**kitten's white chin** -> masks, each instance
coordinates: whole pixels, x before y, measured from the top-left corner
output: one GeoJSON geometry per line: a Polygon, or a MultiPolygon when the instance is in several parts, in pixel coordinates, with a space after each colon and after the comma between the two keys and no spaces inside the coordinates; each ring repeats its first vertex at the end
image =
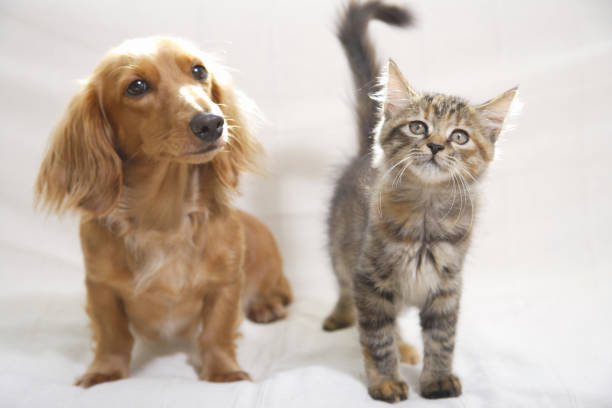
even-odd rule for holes
{"type": "Polygon", "coordinates": [[[450,169],[444,167],[436,162],[432,160],[428,160],[415,166],[413,171],[418,178],[424,183],[433,184],[441,183],[447,181],[451,178],[451,174],[450,169]]]}

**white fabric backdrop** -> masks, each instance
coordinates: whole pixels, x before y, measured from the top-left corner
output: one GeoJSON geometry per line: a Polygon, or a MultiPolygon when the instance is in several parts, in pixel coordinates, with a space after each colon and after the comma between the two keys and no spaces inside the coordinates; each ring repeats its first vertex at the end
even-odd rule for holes
{"type": "MultiPolygon", "coordinates": [[[[344,57],[333,35],[333,25],[341,3],[333,1],[241,1],[237,0],[152,2],[0,1],[0,286],[0,407],[180,406],[255,407],[375,406],[366,393],[356,329],[324,334],[319,326],[335,300],[336,289],[325,250],[324,217],[337,167],[356,151],[351,104],[351,85],[344,57]],[[85,77],[109,48],[130,37],[169,33],[190,39],[206,50],[221,54],[226,63],[235,68],[235,82],[257,102],[268,119],[259,134],[268,154],[268,177],[245,176],[240,205],[266,220],[277,236],[296,298],[288,320],[268,326],[243,323],[238,358],[255,382],[218,385],[199,382],[185,354],[173,348],[159,349],[138,343],[130,379],[83,390],[70,385],[92,359],[84,305],[83,269],[74,217],[45,217],[32,210],[32,187],[49,133],[78,87],[76,79],[85,77]]],[[[608,1],[439,1],[411,2],[419,26],[402,32],[375,23],[371,28],[382,57],[393,56],[415,88],[457,94],[479,103],[519,83],[524,108],[516,129],[501,140],[501,151],[482,188],[485,197],[474,244],[465,268],[465,291],[454,366],[465,387],[462,398],[430,402],[417,396],[419,367],[401,367],[412,391],[406,406],[533,407],[603,407],[612,405],[611,249],[612,167],[612,103],[612,4],[608,1]]],[[[421,347],[416,314],[410,311],[402,321],[404,336],[421,347]]]]}

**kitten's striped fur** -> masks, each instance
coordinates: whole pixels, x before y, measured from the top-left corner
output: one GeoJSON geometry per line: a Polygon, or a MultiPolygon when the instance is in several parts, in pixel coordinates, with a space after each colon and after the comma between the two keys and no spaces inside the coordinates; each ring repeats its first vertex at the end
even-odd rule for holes
{"type": "Polygon", "coordinates": [[[329,249],[334,270],[340,285],[340,296],[335,308],[324,323],[325,330],[334,330],[353,325],[357,317],[366,369],[369,393],[373,398],[392,402],[407,399],[408,387],[398,373],[398,359],[415,364],[419,360],[416,350],[402,341],[397,332],[396,317],[407,306],[419,307],[424,347],[423,371],[420,379],[421,395],[427,398],[455,397],[461,393],[461,384],[451,371],[461,289],[461,268],[469,246],[477,203],[474,187],[494,156],[494,146],[515,93],[513,89],[485,104],[474,106],[461,98],[435,94],[420,94],[411,89],[394,63],[390,61],[381,83],[382,91],[377,99],[368,97],[375,90],[376,76],[379,71],[372,46],[366,36],[367,23],[372,17],[396,25],[406,25],[410,20],[407,10],[377,1],[365,3],[351,2],[340,24],[338,35],[345,49],[353,74],[357,92],[360,141],[360,154],[348,165],[336,186],[329,218],[329,249]],[[370,129],[377,120],[378,124],[372,134],[370,129]]]}

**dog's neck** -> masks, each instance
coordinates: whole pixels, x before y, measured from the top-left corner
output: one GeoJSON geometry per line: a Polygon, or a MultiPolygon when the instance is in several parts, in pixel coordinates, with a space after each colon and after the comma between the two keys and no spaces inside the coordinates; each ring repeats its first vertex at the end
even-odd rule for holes
{"type": "Polygon", "coordinates": [[[123,182],[119,202],[105,220],[116,233],[124,233],[133,229],[141,229],[162,231],[177,230],[188,217],[193,218],[214,216],[225,213],[228,209],[228,193],[217,178],[211,163],[195,164],[179,163],[167,161],[153,161],[143,158],[123,162],[123,182]]]}

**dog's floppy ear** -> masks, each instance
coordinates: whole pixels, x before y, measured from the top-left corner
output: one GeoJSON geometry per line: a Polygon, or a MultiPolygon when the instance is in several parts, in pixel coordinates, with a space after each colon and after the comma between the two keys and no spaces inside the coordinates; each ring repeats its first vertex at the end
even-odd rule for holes
{"type": "Polygon", "coordinates": [[[120,159],[113,147],[112,130],[102,110],[97,90],[92,82],[88,82],[82,91],[73,97],[62,119],[52,134],[50,145],[41,166],[35,188],[36,202],[57,212],[78,209],[100,216],[104,215],[112,209],[118,200],[122,182],[120,159]]]}
{"type": "Polygon", "coordinates": [[[239,174],[246,170],[256,170],[258,157],[262,150],[260,144],[254,137],[252,128],[257,109],[252,101],[239,91],[234,88],[230,81],[229,75],[223,72],[214,76],[212,86],[212,99],[222,109],[228,128],[229,136],[226,149],[216,155],[211,163],[218,178],[225,187],[235,190],[238,186],[239,174]]]}

